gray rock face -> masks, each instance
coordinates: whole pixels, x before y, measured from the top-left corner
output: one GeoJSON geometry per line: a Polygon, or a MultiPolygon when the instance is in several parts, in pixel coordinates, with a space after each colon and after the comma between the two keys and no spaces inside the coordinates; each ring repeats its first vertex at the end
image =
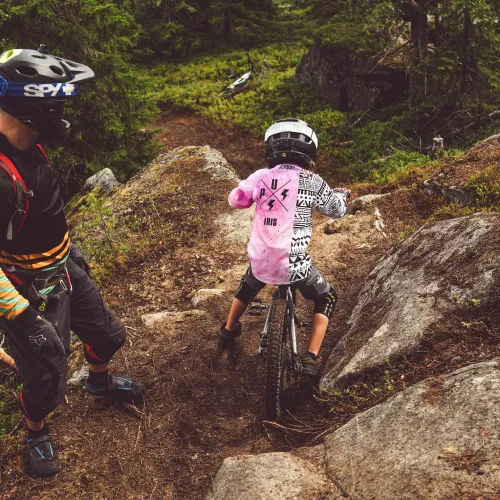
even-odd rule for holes
{"type": "Polygon", "coordinates": [[[401,99],[409,86],[404,72],[387,67],[383,64],[377,65],[377,61],[344,48],[337,48],[325,47],[316,43],[310,51],[303,59],[297,69],[295,77],[299,83],[305,83],[319,93],[324,100],[340,111],[359,111],[368,109],[375,105],[388,105],[401,99]]]}
{"type": "Polygon", "coordinates": [[[238,182],[240,181],[235,171],[219,151],[207,145],[203,147],[195,146],[182,146],[171,150],[158,156],[154,163],[163,165],[191,157],[196,157],[203,158],[205,162],[201,169],[209,174],[215,180],[232,180],[238,182]]]}
{"type": "Polygon", "coordinates": [[[205,318],[209,316],[206,311],[193,309],[193,310],[178,312],[170,312],[168,311],[156,313],[146,314],[141,317],[143,324],[148,328],[159,328],[168,329],[169,326],[176,323],[184,323],[184,322],[199,318],[205,318]]]}
{"type": "Polygon", "coordinates": [[[355,214],[359,210],[363,210],[368,206],[381,199],[389,195],[390,193],[384,194],[370,194],[358,197],[349,203],[347,210],[347,214],[355,214]]]}
{"type": "Polygon", "coordinates": [[[335,489],[322,470],[323,456],[318,456],[313,462],[288,453],[269,453],[255,456],[248,455],[225,459],[205,500],[303,500],[322,500],[338,498],[339,490],[334,496],[335,489]]]}
{"type": "Polygon", "coordinates": [[[91,190],[97,187],[101,187],[102,191],[106,192],[112,189],[112,188],[121,184],[122,183],[118,182],[110,168],[105,168],[88,179],[85,183],[85,188],[91,190]]]}
{"type": "Polygon", "coordinates": [[[476,299],[485,304],[498,299],[500,287],[500,242],[499,237],[500,215],[491,213],[446,220],[424,227],[387,254],[369,275],[361,291],[356,305],[348,322],[350,329],[334,348],[321,383],[323,388],[332,388],[345,377],[361,374],[364,370],[383,365],[387,360],[411,353],[417,348],[427,329],[435,322],[456,310],[463,302],[476,299]]]}
{"type": "Polygon", "coordinates": [[[424,381],[402,392],[385,402],[357,416],[326,439],[327,476],[334,478],[340,487],[354,499],[431,499],[490,498],[487,494],[500,491],[500,441],[497,436],[500,423],[500,366],[497,360],[463,368],[443,378],[424,381]]]}
{"type": "Polygon", "coordinates": [[[449,203],[457,203],[462,206],[474,206],[476,201],[473,191],[464,187],[456,186],[445,186],[435,179],[429,179],[424,182],[424,194],[437,194],[443,196],[449,203]]]}
{"type": "Polygon", "coordinates": [[[79,369],[75,370],[70,378],[67,383],[70,386],[82,386],[85,382],[89,375],[89,367],[87,363],[84,363],[79,369]]]}
{"type": "Polygon", "coordinates": [[[214,149],[209,146],[203,147],[207,163],[202,169],[210,173],[215,180],[232,180],[238,182],[240,180],[234,170],[223,156],[218,150],[214,149]]]}
{"type": "Polygon", "coordinates": [[[235,209],[228,214],[224,214],[218,217],[216,221],[223,230],[224,232],[224,237],[229,241],[245,245],[249,242],[252,227],[255,208],[250,208],[248,209],[235,209]]]}
{"type": "Polygon", "coordinates": [[[500,359],[468,366],[439,379],[427,379],[384,402],[360,414],[327,437],[324,444],[290,453],[272,453],[254,456],[244,456],[226,459],[218,472],[206,500],[303,499],[319,500],[349,498],[360,500],[427,499],[492,498],[500,489],[500,441],[497,436],[500,423],[500,359]]]}
{"type": "Polygon", "coordinates": [[[216,289],[199,289],[191,299],[191,305],[195,308],[207,307],[212,300],[216,300],[221,298],[224,294],[224,290],[216,289]]]}

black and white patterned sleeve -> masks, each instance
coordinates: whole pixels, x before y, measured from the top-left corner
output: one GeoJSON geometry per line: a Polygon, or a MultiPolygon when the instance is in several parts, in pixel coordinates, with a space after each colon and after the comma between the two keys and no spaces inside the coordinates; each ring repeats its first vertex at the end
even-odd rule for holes
{"type": "Polygon", "coordinates": [[[320,176],[316,174],[315,185],[317,187],[315,200],[313,206],[317,207],[322,214],[331,217],[340,218],[344,216],[347,209],[346,194],[341,192],[334,192],[320,176]]]}

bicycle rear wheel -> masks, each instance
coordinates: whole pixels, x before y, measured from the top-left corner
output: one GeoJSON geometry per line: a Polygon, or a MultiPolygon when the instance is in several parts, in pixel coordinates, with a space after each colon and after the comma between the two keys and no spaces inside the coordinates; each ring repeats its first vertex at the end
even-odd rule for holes
{"type": "Polygon", "coordinates": [[[289,349],[287,345],[287,325],[288,321],[287,310],[287,300],[278,297],[274,299],[271,308],[267,344],[266,390],[265,400],[266,414],[267,419],[273,421],[280,420],[282,413],[281,397],[283,389],[284,379],[284,373],[290,362],[290,356],[289,349]]]}

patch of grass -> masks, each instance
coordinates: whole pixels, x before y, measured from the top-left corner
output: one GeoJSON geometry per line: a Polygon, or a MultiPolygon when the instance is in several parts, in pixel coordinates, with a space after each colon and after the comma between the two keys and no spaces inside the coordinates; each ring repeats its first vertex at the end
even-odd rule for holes
{"type": "Polygon", "coordinates": [[[446,219],[471,215],[476,212],[476,208],[467,206],[464,207],[457,203],[453,203],[451,204],[442,206],[436,209],[433,214],[426,222],[430,223],[446,219]]]}
{"type": "Polygon", "coordinates": [[[1,437],[9,433],[16,425],[22,416],[16,395],[21,389],[21,385],[18,379],[9,373],[3,372],[0,369],[0,437],[1,437]]]}
{"type": "Polygon", "coordinates": [[[475,174],[471,177],[467,185],[470,188],[474,191],[478,206],[482,208],[487,208],[491,210],[500,211],[500,163],[489,167],[483,171],[475,174]]]}
{"type": "Polygon", "coordinates": [[[398,241],[400,241],[415,233],[419,228],[419,226],[406,226],[398,235],[398,241]]]}
{"type": "Polygon", "coordinates": [[[248,89],[232,98],[228,98],[220,94],[224,86],[231,82],[227,75],[248,70],[247,51],[239,50],[213,55],[201,56],[189,62],[178,65],[168,65],[164,67],[164,86],[159,92],[159,103],[175,108],[186,108],[208,117],[219,123],[226,123],[238,126],[253,133],[257,136],[262,136],[269,125],[278,117],[297,116],[307,121],[316,129],[323,144],[332,138],[332,128],[341,127],[345,120],[344,115],[322,102],[309,88],[294,82],[293,76],[300,61],[307,52],[310,45],[301,40],[293,42],[278,42],[263,48],[253,49],[249,53],[256,67],[256,71],[248,89]]]}
{"type": "MultiPolygon", "coordinates": [[[[420,346],[412,355],[393,360],[387,360],[385,365],[365,372],[362,376],[348,380],[333,391],[323,391],[317,398],[325,410],[326,418],[321,432],[329,431],[339,427],[359,413],[368,409],[382,402],[393,395],[423,380],[428,379],[428,390],[425,397],[428,404],[438,404],[444,381],[443,375],[470,364],[491,360],[497,357],[500,344],[500,312],[493,306],[486,306],[476,299],[458,301],[458,312],[431,326],[420,346]]],[[[459,454],[455,458],[468,458],[459,454]]]]}

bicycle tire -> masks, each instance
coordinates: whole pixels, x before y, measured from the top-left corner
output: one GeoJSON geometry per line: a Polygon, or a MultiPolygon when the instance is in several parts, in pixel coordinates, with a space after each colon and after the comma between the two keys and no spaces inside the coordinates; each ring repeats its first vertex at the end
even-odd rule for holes
{"type": "Polygon", "coordinates": [[[283,378],[285,367],[283,361],[283,347],[286,346],[286,326],[285,319],[287,311],[287,300],[278,297],[272,302],[267,344],[266,381],[265,408],[266,410],[266,418],[271,421],[279,421],[282,415],[281,400],[281,395],[283,387],[283,378]]]}

